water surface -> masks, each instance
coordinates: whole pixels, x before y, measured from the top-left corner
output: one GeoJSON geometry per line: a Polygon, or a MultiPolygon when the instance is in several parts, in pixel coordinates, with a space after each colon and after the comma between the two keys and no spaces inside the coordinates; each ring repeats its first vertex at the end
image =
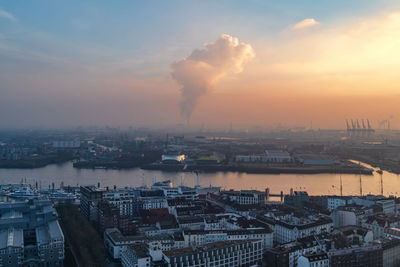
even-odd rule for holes
{"type": "MultiPolygon", "coordinates": [[[[101,186],[141,186],[143,183],[149,187],[153,182],[155,178],[158,181],[167,179],[171,179],[175,185],[182,184],[192,186],[196,185],[196,175],[193,173],[176,173],[148,170],[142,170],[138,168],[121,170],[89,169],[74,169],[71,162],[61,164],[53,164],[42,168],[32,169],[0,169],[0,183],[20,183],[21,179],[33,185],[36,181],[44,187],[48,187],[53,181],[57,187],[62,181],[66,185],[79,185],[96,184],[100,182],[101,186]]],[[[220,172],[216,173],[201,173],[199,176],[199,183],[204,186],[212,185],[219,186],[226,189],[254,189],[263,190],[268,186],[272,193],[278,193],[282,190],[286,193],[292,188],[295,190],[303,190],[312,195],[325,194],[340,194],[340,174],[250,174],[231,172],[220,172]]],[[[384,171],[383,174],[383,191],[385,195],[400,195],[400,176],[384,171]]],[[[361,176],[363,194],[380,194],[381,190],[380,181],[380,174],[375,172],[372,176],[365,175],[361,176]]],[[[360,175],[348,174],[342,174],[343,194],[359,195],[360,191],[360,175]]]]}

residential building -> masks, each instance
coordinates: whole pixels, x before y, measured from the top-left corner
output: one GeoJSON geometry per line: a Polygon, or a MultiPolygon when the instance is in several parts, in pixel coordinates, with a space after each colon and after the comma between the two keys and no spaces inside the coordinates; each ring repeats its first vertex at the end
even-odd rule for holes
{"type": "Polygon", "coordinates": [[[160,197],[157,196],[153,197],[139,197],[137,200],[137,208],[140,210],[146,210],[155,209],[168,208],[168,204],[167,200],[163,197],[160,197]]]}
{"type": "Polygon", "coordinates": [[[355,226],[353,225],[361,226],[362,224],[362,219],[369,214],[373,214],[373,209],[371,208],[361,206],[352,204],[353,205],[344,206],[340,206],[333,210],[331,214],[331,217],[333,221],[333,225],[334,227],[355,226]]]}
{"type": "Polygon", "coordinates": [[[400,221],[398,217],[390,214],[377,214],[379,215],[374,215],[366,217],[362,219],[362,227],[369,229],[373,232],[374,239],[378,239],[384,237],[384,229],[388,228],[392,228],[399,227],[400,225],[400,221]]]}
{"type": "Polygon", "coordinates": [[[299,238],[300,238],[312,235],[317,235],[323,233],[331,233],[333,226],[332,220],[327,217],[322,217],[311,219],[304,219],[294,218],[289,217],[285,220],[281,220],[279,219],[275,220],[274,238],[276,242],[281,244],[297,240],[299,238]]]}
{"type": "Polygon", "coordinates": [[[278,247],[282,251],[286,251],[288,254],[288,267],[296,267],[298,263],[298,259],[303,255],[318,254],[326,250],[327,246],[327,241],[329,240],[330,236],[326,234],[322,234],[320,235],[315,235],[309,236],[302,238],[300,238],[295,241],[283,244],[278,247]]]}
{"type": "Polygon", "coordinates": [[[303,203],[309,201],[309,197],[307,192],[303,191],[294,191],[293,193],[289,195],[285,195],[284,200],[284,204],[287,205],[297,207],[303,207],[303,203]]]}
{"type": "Polygon", "coordinates": [[[125,216],[134,216],[136,213],[136,199],[139,195],[139,191],[131,188],[124,188],[120,189],[108,190],[103,193],[102,200],[108,201],[108,202],[114,206],[119,208],[120,214],[120,215],[125,216]]]}
{"type": "Polygon", "coordinates": [[[383,264],[384,267],[395,267],[400,266],[400,241],[399,239],[391,238],[384,238],[377,241],[376,242],[381,244],[383,252],[382,256],[383,264]]]}
{"type": "Polygon", "coordinates": [[[329,267],[329,259],[327,254],[323,252],[319,253],[305,255],[302,255],[298,260],[298,267],[329,267]]]}
{"type": "Polygon", "coordinates": [[[80,189],[81,196],[80,199],[80,209],[84,216],[88,218],[89,221],[94,222],[92,221],[97,221],[97,211],[96,213],[97,204],[102,200],[103,194],[105,190],[92,185],[90,186],[81,186],[80,189]]]}
{"type": "Polygon", "coordinates": [[[197,267],[204,266],[213,266],[217,267],[222,266],[249,266],[261,264],[262,260],[262,240],[237,240],[235,241],[223,241],[211,243],[200,246],[184,248],[175,250],[163,251],[165,263],[170,267],[189,266],[197,267]]]}
{"type": "Polygon", "coordinates": [[[327,206],[328,210],[332,211],[337,209],[338,207],[345,206],[352,203],[352,199],[351,197],[343,196],[345,197],[339,196],[329,196],[327,199],[327,206]]]}
{"type": "Polygon", "coordinates": [[[146,245],[144,244],[139,244],[135,245],[131,245],[125,246],[121,249],[121,262],[123,267],[150,267],[151,265],[151,261],[152,261],[146,245]]]}
{"type": "Polygon", "coordinates": [[[147,241],[147,237],[143,235],[127,236],[123,235],[117,228],[109,228],[104,231],[104,241],[105,247],[109,254],[113,259],[120,259],[122,250],[125,246],[130,245],[141,244],[147,241]]]}
{"type": "Polygon", "coordinates": [[[184,240],[187,247],[191,246],[195,246],[221,241],[241,240],[256,239],[261,239],[262,241],[263,249],[272,248],[273,244],[273,232],[269,229],[251,229],[229,230],[185,230],[183,233],[184,240]]]}
{"type": "Polygon", "coordinates": [[[232,190],[228,191],[222,191],[222,198],[227,201],[237,205],[265,205],[266,201],[266,193],[262,191],[252,190],[243,190],[237,191],[232,190]]]}
{"type": "Polygon", "coordinates": [[[332,249],[327,252],[329,258],[329,262],[331,267],[383,267],[382,252],[382,246],[379,244],[368,244],[364,246],[347,247],[342,249],[332,249]]]}
{"type": "Polygon", "coordinates": [[[286,249],[282,247],[277,247],[279,248],[275,248],[267,249],[264,254],[263,258],[263,262],[262,266],[269,267],[288,267],[289,265],[289,251],[286,249]]]}

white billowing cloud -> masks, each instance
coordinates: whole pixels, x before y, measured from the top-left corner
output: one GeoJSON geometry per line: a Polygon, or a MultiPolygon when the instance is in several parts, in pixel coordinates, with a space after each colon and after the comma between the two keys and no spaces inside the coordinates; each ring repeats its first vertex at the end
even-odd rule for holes
{"type": "Polygon", "coordinates": [[[9,20],[14,21],[18,20],[15,18],[15,16],[8,12],[0,8],[0,18],[8,19],[9,20]]]}
{"type": "Polygon", "coordinates": [[[311,27],[316,26],[321,24],[313,18],[308,18],[296,23],[296,24],[292,26],[292,29],[297,30],[311,27]]]}
{"type": "Polygon", "coordinates": [[[255,56],[253,49],[250,44],[242,43],[236,38],[226,34],[222,34],[215,42],[205,44],[205,49],[197,49],[193,51],[189,57],[175,62],[171,66],[171,76],[182,86],[181,91],[182,97],[181,106],[181,113],[188,122],[200,96],[205,95],[217,80],[230,73],[240,73],[243,69],[243,64],[255,56]]]}

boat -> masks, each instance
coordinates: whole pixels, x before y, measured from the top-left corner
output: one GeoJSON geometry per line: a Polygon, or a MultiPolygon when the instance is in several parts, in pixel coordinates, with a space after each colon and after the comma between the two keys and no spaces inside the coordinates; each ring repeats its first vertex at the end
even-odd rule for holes
{"type": "Polygon", "coordinates": [[[27,187],[19,190],[16,190],[8,194],[9,197],[14,198],[22,198],[31,199],[35,198],[39,196],[39,194],[33,191],[31,188],[27,187]]]}

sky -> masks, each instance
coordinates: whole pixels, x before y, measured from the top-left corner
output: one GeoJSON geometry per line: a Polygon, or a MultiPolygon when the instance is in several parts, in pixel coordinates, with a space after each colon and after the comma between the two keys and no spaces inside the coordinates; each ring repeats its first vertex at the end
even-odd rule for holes
{"type": "Polygon", "coordinates": [[[391,119],[393,128],[400,127],[399,107],[400,95],[400,1],[391,0],[281,1],[252,0],[242,1],[227,0],[223,1],[62,1],[36,1],[0,0],[0,128],[47,127],[60,128],[93,125],[160,127],[185,123],[210,127],[242,127],[309,126],[311,120],[314,128],[345,128],[345,119],[368,118],[376,128],[381,120],[391,119]],[[188,92],[202,86],[202,90],[188,98],[188,92]],[[200,80],[194,84],[193,77],[200,80]]]}

